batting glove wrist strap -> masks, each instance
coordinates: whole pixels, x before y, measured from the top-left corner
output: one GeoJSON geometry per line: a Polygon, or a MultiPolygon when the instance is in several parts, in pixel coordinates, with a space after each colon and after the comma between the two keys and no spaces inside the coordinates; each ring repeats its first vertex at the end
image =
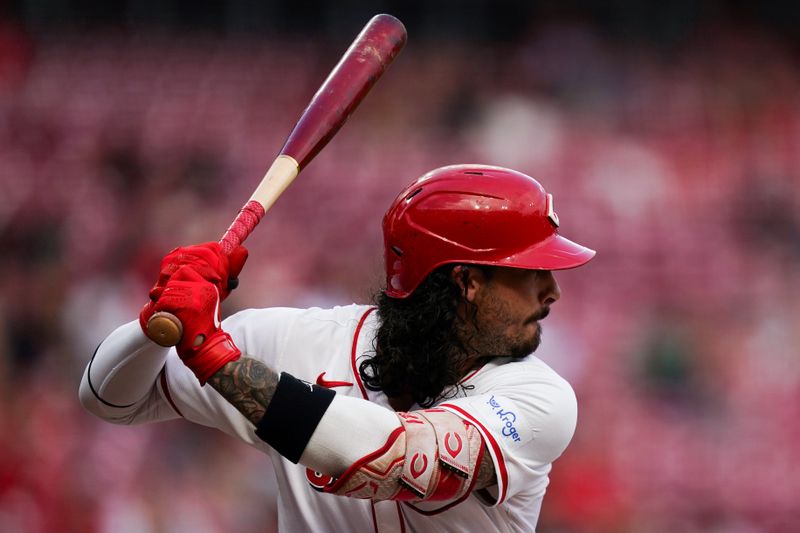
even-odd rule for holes
{"type": "Polygon", "coordinates": [[[256,435],[289,460],[297,464],[318,425],[334,398],[335,392],[326,388],[302,381],[285,372],[280,377],[276,390],[263,417],[256,430],[256,435]]]}
{"type": "Polygon", "coordinates": [[[241,357],[241,351],[236,347],[228,333],[218,329],[217,332],[211,335],[200,347],[200,349],[189,357],[181,356],[184,364],[196,375],[202,386],[218,371],[229,362],[237,360],[241,357]]]}

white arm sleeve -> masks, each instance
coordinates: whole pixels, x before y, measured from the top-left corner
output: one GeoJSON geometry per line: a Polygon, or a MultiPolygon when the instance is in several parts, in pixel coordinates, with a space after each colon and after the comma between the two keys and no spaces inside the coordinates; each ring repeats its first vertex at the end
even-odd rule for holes
{"type": "Polygon", "coordinates": [[[383,446],[391,433],[401,426],[397,414],[385,408],[364,400],[337,394],[320,421],[300,459],[300,463],[315,470],[333,475],[340,475],[354,463],[383,446]]]}
{"type": "Polygon", "coordinates": [[[79,398],[84,408],[93,414],[110,422],[122,424],[132,424],[178,418],[177,414],[163,398],[157,387],[158,377],[165,363],[169,350],[150,341],[141,330],[138,321],[133,321],[116,329],[100,344],[85,371],[79,387],[79,398]]]}

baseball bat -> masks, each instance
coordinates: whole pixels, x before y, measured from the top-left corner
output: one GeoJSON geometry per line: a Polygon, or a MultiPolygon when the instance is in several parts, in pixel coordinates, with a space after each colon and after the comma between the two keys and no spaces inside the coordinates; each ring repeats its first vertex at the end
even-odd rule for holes
{"type": "MultiPolygon", "coordinates": [[[[224,253],[228,254],[246,239],[268,210],[304,167],[310,162],[338,131],[404,46],[407,36],[405,28],[401,21],[391,15],[379,14],[372,18],[361,31],[317,91],[293,128],[278,155],[248,201],[241,209],[219,242],[224,253]]],[[[170,313],[157,312],[148,321],[147,334],[150,339],[163,346],[174,346],[181,340],[183,329],[179,319],[170,313]]]]}

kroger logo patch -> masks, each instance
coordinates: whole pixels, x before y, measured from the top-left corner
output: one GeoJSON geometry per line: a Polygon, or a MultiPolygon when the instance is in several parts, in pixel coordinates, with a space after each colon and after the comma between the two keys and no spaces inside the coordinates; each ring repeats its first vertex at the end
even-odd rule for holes
{"type": "Polygon", "coordinates": [[[501,435],[503,439],[510,442],[522,444],[532,438],[531,431],[524,427],[521,413],[511,401],[507,398],[491,395],[482,407],[490,412],[490,417],[495,430],[501,435]]]}

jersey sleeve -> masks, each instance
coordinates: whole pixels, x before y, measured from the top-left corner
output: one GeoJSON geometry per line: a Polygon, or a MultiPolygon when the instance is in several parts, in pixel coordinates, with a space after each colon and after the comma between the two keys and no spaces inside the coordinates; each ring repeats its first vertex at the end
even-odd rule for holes
{"type": "Polygon", "coordinates": [[[478,492],[481,499],[489,505],[499,505],[509,498],[523,493],[540,502],[546,488],[551,464],[566,448],[574,433],[577,420],[577,402],[571,386],[542,362],[525,362],[508,363],[487,373],[482,384],[475,384],[480,393],[448,401],[439,406],[461,417],[478,428],[495,466],[497,486],[478,492]]]}

